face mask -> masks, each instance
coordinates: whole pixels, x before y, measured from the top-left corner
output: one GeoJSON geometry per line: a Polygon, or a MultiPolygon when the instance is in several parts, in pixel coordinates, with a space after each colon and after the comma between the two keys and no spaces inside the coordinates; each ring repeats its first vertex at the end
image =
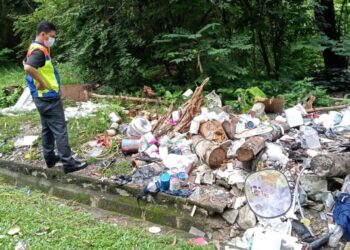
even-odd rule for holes
{"type": "Polygon", "coordinates": [[[53,38],[49,36],[48,40],[44,42],[47,47],[52,47],[55,41],[55,38],[53,38]]]}

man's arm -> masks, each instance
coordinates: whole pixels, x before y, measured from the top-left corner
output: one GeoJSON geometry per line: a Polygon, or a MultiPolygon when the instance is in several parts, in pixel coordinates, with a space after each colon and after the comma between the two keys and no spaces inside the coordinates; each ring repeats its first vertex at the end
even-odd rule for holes
{"type": "Polygon", "coordinates": [[[47,85],[39,74],[37,69],[25,63],[23,63],[24,65],[24,70],[34,79],[38,82],[37,89],[40,90],[49,89],[47,85]]]}
{"type": "Polygon", "coordinates": [[[33,51],[29,57],[25,59],[23,63],[24,69],[32,78],[36,80],[37,84],[37,89],[40,90],[48,89],[47,85],[39,73],[37,69],[44,66],[45,64],[45,56],[43,52],[37,49],[33,51]]]}

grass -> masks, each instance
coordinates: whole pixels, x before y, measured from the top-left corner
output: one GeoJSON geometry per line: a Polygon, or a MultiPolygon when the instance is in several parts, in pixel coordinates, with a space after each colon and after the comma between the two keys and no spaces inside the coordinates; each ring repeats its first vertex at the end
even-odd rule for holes
{"type": "MultiPolygon", "coordinates": [[[[79,211],[75,211],[74,208],[58,202],[40,192],[32,191],[27,188],[17,189],[11,186],[0,184],[0,249],[14,249],[18,241],[29,245],[30,249],[37,249],[35,250],[48,249],[164,249],[203,249],[189,245],[182,240],[178,240],[175,246],[172,245],[173,238],[166,236],[152,236],[144,230],[139,228],[125,228],[120,226],[116,226],[100,221],[94,220],[90,214],[79,211]],[[20,230],[19,234],[12,236],[8,234],[9,230],[16,227],[20,230]]],[[[209,245],[206,249],[213,249],[209,245]]]]}
{"type": "Polygon", "coordinates": [[[106,168],[101,168],[100,172],[103,176],[108,177],[110,177],[114,175],[125,174],[130,174],[132,168],[131,165],[130,161],[120,161],[122,162],[115,163],[110,166],[106,168]]]}
{"type": "MultiPolygon", "coordinates": [[[[112,102],[105,102],[102,104],[109,105],[100,110],[93,116],[69,119],[67,125],[70,145],[74,151],[80,152],[82,144],[96,138],[96,136],[104,132],[110,125],[108,114],[113,111],[121,112],[120,103],[112,102]]],[[[0,153],[7,154],[11,154],[13,150],[13,143],[15,139],[21,136],[20,131],[21,133],[20,127],[26,124],[29,124],[33,127],[39,127],[38,132],[31,135],[41,135],[40,117],[37,111],[32,111],[34,112],[21,114],[17,116],[0,116],[0,153]]],[[[106,152],[109,154],[118,151],[118,142],[115,140],[110,148],[110,152],[106,152]]],[[[65,107],[74,105],[73,101],[64,101],[64,105],[65,107]]]]}
{"type": "Polygon", "coordinates": [[[39,116],[37,112],[30,112],[32,113],[23,114],[19,116],[0,116],[0,153],[5,154],[11,154],[14,149],[14,146],[13,146],[15,138],[20,136],[20,131],[21,133],[20,127],[26,123],[30,123],[33,126],[40,126],[40,120],[39,116]]]}
{"type": "MultiPolygon", "coordinates": [[[[98,111],[95,116],[91,116],[80,118],[70,119],[67,125],[68,127],[69,141],[72,147],[77,149],[84,143],[95,139],[97,135],[101,134],[108,129],[111,123],[108,117],[109,113],[113,111],[118,112],[123,117],[121,110],[120,103],[112,102],[98,102],[101,104],[106,106],[98,111]]],[[[110,150],[116,151],[118,146],[115,140],[110,148],[110,150]]],[[[112,153],[111,151],[107,153],[112,153]]]]}
{"type": "Polygon", "coordinates": [[[10,86],[25,86],[25,81],[23,68],[19,66],[13,66],[11,67],[1,67],[0,70],[0,88],[10,86]]]}

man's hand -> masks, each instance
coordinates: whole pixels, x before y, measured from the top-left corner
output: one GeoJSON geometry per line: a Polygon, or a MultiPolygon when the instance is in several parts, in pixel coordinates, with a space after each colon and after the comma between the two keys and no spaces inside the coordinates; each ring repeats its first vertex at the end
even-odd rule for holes
{"type": "Polygon", "coordinates": [[[39,83],[36,86],[38,90],[42,90],[49,89],[49,88],[40,75],[37,70],[37,69],[29,65],[24,63],[24,70],[34,79],[39,83]]]}
{"type": "Polygon", "coordinates": [[[40,83],[37,85],[36,86],[38,90],[43,90],[48,89],[48,86],[45,84],[40,84],[40,83]]]}

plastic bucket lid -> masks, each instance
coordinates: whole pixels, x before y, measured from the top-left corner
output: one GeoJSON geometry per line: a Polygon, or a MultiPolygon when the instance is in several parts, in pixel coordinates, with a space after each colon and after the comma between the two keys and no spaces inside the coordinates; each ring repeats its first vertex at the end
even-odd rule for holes
{"type": "Polygon", "coordinates": [[[161,174],[160,177],[161,182],[165,182],[170,181],[170,175],[169,174],[165,172],[166,173],[161,174]]]}

